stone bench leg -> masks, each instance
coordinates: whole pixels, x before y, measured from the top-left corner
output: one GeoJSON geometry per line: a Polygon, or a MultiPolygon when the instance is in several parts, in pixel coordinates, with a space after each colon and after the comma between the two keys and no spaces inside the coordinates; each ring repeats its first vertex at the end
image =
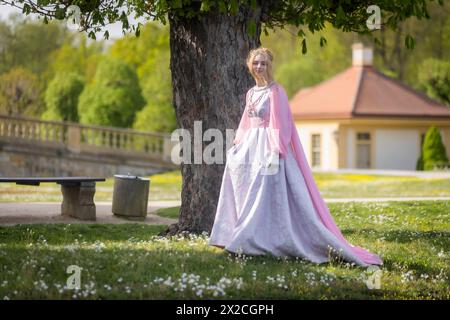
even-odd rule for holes
{"type": "Polygon", "coordinates": [[[63,199],[61,210],[63,216],[70,216],[82,220],[96,220],[96,209],[94,201],[95,187],[95,182],[80,182],[82,183],[70,184],[62,184],[61,187],[63,199]]]}

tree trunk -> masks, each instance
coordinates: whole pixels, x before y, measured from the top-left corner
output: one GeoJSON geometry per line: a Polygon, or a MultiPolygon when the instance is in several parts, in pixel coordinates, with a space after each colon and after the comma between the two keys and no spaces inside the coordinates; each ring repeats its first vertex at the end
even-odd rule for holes
{"type": "Polygon", "coordinates": [[[210,12],[198,19],[189,19],[169,14],[171,60],[170,64],[173,90],[173,103],[175,108],[178,126],[189,131],[191,138],[191,164],[181,163],[182,180],[181,209],[178,223],[170,226],[164,234],[171,235],[185,231],[195,233],[210,232],[213,225],[221,183],[225,163],[226,129],[236,130],[244,108],[246,91],[255,83],[247,70],[246,59],[249,50],[260,45],[261,22],[261,9],[254,10],[241,8],[236,16],[210,12]],[[223,136],[223,164],[194,164],[194,139],[202,141],[201,150],[197,149],[197,154],[202,154],[205,147],[211,142],[204,142],[202,137],[194,136],[194,121],[201,121],[202,129],[201,136],[209,128],[219,129],[223,136]],[[256,22],[256,33],[251,36],[247,33],[247,24],[250,19],[256,22]]]}

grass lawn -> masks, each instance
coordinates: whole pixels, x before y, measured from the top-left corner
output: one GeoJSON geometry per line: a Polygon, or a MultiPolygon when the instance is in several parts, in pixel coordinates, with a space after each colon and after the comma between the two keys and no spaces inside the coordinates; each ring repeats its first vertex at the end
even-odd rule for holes
{"type": "MultiPolygon", "coordinates": [[[[404,177],[358,174],[344,174],[314,173],[315,180],[323,197],[328,198],[367,198],[390,197],[427,197],[450,196],[450,179],[404,177]]],[[[0,202],[20,201],[25,202],[63,201],[59,185],[53,184],[43,184],[39,187],[31,186],[19,186],[12,184],[1,183],[0,188],[0,202]]],[[[177,170],[161,174],[157,174],[150,177],[150,189],[149,200],[180,200],[182,180],[181,175],[177,170]]],[[[111,178],[104,182],[97,183],[94,201],[112,201],[114,179],[111,178]]]]}
{"type": "Polygon", "coordinates": [[[398,197],[431,197],[450,196],[450,179],[430,178],[423,178],[403,176],[387,176],[359,174],[342,174],[320,173],[315,173],[314,178],[323,197],[328,198],[375,198],[398,197]]]}
{"type": "MultiPolygon", "coordinates": [[[[231,255],[217,248],[208,246],[206,236],[162,238],[156,235],[166,227],[137,224],[111,225],[22,225],[11,227],[0,227],[0,299],[197,299],[421,299],[450,299],[449,279],[450,267],[450,204],[446,201],[410,201],[406,202],[372,203],[330,203],[330,208],[337,223],[349,241],[381,255],[385,263],[381,268],[380,289],[369,289],[365,282],[369,275],[365,269],[337,261],[318,265],[298,259],[278,259],[271,257],[255,257],[231,255]],[[81,267],[81,286],[79,290],[67,288],[67,268],[72,265],[81,267]]],[[[178,210],[173,208],[162,214],[173,214],[178,210]]]]}
{"type": "Polygon", "coordinates": [[[163,208],[159,209],[155,212],[155,214],[160,216],[169,218],[178,219],[180,206],[176,206],[176,207],[163,208]]]}

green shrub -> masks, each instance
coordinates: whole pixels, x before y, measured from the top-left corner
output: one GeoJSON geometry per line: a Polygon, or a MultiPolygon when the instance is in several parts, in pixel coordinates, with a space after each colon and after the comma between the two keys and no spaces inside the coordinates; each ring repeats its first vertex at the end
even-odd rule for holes
{"type": "Polygon", "coordinates": [[[416,163],[416,170],[419,171],[423,171],[424,169],[423,157],[422,152],[421,153],[416,163]]]}
{"type": "Polygon", "coordinates": [[[438,161],[434,162],[429,162],[424,166],[424,170],[428,171],[435,170],[443,170],[450,169],[450,162],[438,161]]]}
{"type": "Polygon", "coordinates": [[[145,106],[142,110],[137,113],[135,122],[132,127],[137,130],[146,131],[158,132],[165,133],[170,133],[176,129],[176,122],[175,111],[171,104],[163,104],[159,105],[151,103],[145,106]]]}
{"type": "Polygon", "coordinates": [[[423,164],[425,170],[433,170],[436,166],[436,168],[440,168],[448,166],[448,160],[446,150],[444,145],[438,128],[434,126],[430,127],[425,136],[423,147],[423,164]]]}
{"type": "Polygon", "coordinates": [[[68,74],[58,74],[49,84],[45,93],[45,101],[47,109],[41,117],[45,120],[60,120],[65,121],[78,122],[79,118],[77,109],[79,97],[84,87],[83,81],[79,75],[74,73],[68,74]]]}
{"type": "Polygon", "coordinates": [[[78,109],[81,123],[119,127],[131,127],[135,119],[136,114],[146,104],[141,92],[136,72],[129,65],[120,60],[112,58],[108,58],[100,62],[92,84],[89,84],[82,93],[79,100],[78,109]]]}

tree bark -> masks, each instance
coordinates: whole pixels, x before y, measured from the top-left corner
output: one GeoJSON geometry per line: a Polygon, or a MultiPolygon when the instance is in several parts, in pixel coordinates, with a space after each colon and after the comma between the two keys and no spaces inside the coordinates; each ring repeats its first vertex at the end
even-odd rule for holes
{"type": "MultiPolygon", "coordinates": [[[[178,126],[189,131],[191,138],[191,164],[181,163],[182,185],[182,201],[178,223],[170,226],[163,234],[171,235],[186,231],[194,233],[210,232],[213,225],[224,167],[226,150],[226,129],[236,130],[245,105],[245,93],[255,83],[246,68],[246,58],[249,50],[260,45],[261,23],[261,9],[240,8],[238,14],[234,15],[221,14],[217,12],[208,12],[199,19],[190,19],[169,14],[171,59],[170,63],[173,91],[173,104],[175,108],[178,126]],[[194,136],[194,121],[202,121],[202,134],[209,128],[219,129],[223,136],[223,164],[194,164],[194,140],[203,138],[194,136]],[[247,24],[251,18],[256,24],[256,33],[251,36],[247,33],[247,24]]],[[[202,149],[196,151],[201,153],[210,142],[202,142],[202,149]]]]}

